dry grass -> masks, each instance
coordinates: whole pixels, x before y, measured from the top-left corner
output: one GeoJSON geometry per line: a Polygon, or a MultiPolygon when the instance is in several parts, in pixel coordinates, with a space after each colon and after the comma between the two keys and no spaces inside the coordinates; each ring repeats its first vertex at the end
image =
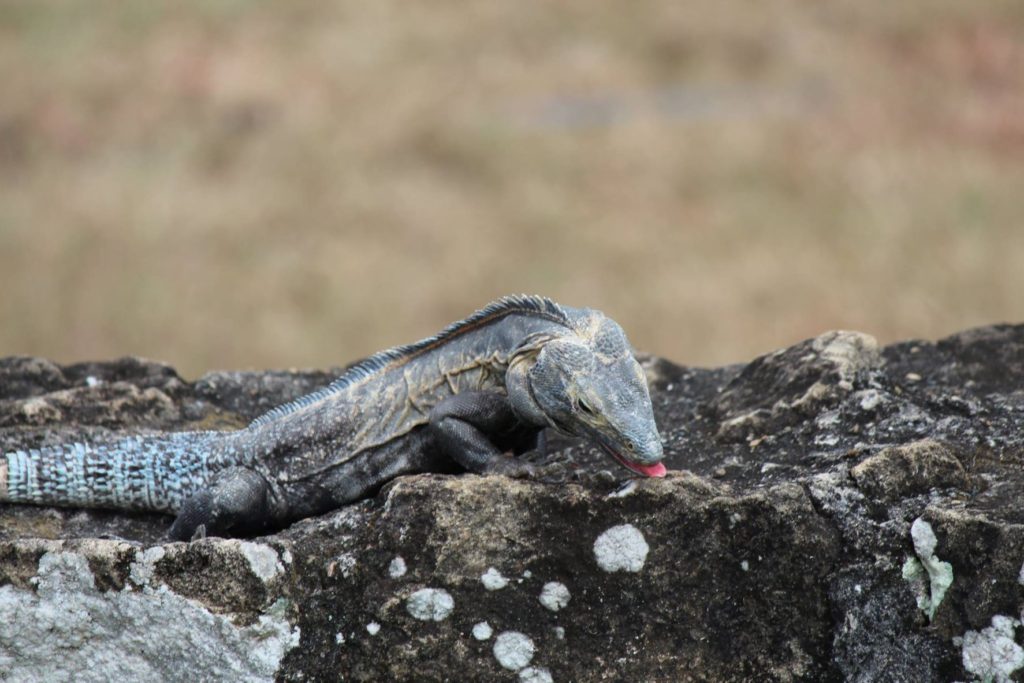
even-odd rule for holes
{"type": "Polygon", "coordinates": [[[0,0],[0,355],[28,352],[66,360],[136,354],[168,360],[192,375],[210,368],[335,365],[382,347],[418,338],[502,293],[527,291],[605,310],[623,323],[637,346],[695,365],[738,361],[830,328],[856,328],[890,339],[939,336],[966,326],[1024,318],[1024,8],[1017,0],[718,3],[568,1],[557,3],[430,2],[76,2],[0,0]]]}

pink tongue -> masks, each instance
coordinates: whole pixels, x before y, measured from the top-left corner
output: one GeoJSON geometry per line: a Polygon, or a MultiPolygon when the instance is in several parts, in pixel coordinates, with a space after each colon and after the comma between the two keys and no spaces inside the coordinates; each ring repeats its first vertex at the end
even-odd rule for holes
{"type": "Polygon", "coordinates": [[[660,462],[652,465],[643,465],[636,463],[631,463],[633,467],[646,476],[651,477],[658,477],[658,478],[666,476],[666,469],[663,463],[660,462]]]}

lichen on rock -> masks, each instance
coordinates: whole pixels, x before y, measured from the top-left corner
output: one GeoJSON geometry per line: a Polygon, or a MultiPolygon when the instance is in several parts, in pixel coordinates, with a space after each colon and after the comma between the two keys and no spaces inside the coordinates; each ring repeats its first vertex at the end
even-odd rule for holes
{"type": "Polygon", "coordinates": [[[993,681],[997,683],[1007,683],[1012,680],[1012,674],[1024,667],[1024,649],[1016,642],[1015,629],[1021,625],[1020,619],[1002,615],[996,615],[992,617],[991,625],[979,631],[968,630],[960,640],[964,669],[983,681],[993,681]]]}
{"type": "Polygon", "coordinates": [[[638,572],[643,568],[649,551],[649,547],[643,534],[633,524],[623,524],[611,528],[601,533],[595,541],[593,548],[594,556],[599,567],[606,572],[624,571],[629,572],[638,572]]]}
{"type": "Polygon", "coordinates": [[[39,560],[34,592],[9,586],[0,587],[0,660],[5,680],[52,680],[107,681],[117,678],[125,680],[194,681],[194,672],[202,671],[207,678],[259,680],[272,681],[284,655],[298,644],[300,631],[289,622],[279,605],[273,605],[252,624],[239,626],[201,605],[162,587],[136,591],[105,592],[98,589],[87,556],[73,552],[46,552],[39,560]]]}
{"type": "Polygon", "coordinates": [[[909,582],[914,590],[919,608],[932,620],[946,593],[953,581],[953,569],[950,563],[939,560],[935,553],[937,540],[930,523],[918,517],[911,526],[911,535],[917,558],[908,557],[903,566],[902,572],[903,578],[909,582]]]}
{"type": "Polygon", "coordinates": [[[508,631],[497,634],[493,647],[494,657],[502,667],[514,671],[518,671],[524,668],[531,662],[536,650],[534,643],[529,637],[522,633],[514,631],[508,631]]]}
{"type": "Polygon", "coordinates": [[[407,602],[407,609],[410,615],[421,621],[441,621],[447,618],[454,608],[455,603],[450,593],[442,589],[430,588],[423,588],[410,595],[407,602]]]}

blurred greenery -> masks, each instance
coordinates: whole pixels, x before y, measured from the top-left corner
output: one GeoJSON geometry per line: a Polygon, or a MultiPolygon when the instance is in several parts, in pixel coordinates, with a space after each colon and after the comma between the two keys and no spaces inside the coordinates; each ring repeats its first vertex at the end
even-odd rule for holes
{"type": "Polygon", "coordinates": [[[939,336],[972,325],[1024,318],[1024,6],[1019,0],[697,3],[658,0],[539,3],[178,0],[141,2],[0,1],[0,355],[32,353],[66,361],[136,354],[169,361],[191,376],[213,368],[331,366],[430,333],[504,293],[529,292],[604,310],[622,323],[636,346],[692,365],[739,361],[831,328],[861,329],[885,340],[939,336]]]}

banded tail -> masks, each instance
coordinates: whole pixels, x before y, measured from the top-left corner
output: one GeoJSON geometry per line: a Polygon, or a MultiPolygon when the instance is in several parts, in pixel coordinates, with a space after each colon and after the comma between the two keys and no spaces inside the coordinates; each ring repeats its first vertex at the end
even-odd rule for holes
{"type": "Polygon", "coordinates": [[[222,434],[215,432],[182,432],[151,436],[136,436],[101,444],[71,443],[37,449],[15,451],[0,456],[0,502],[9,502],[68,507],[128,509],[178,513],[187,497],[206,484],[208,460],[215,442],[222,434]]]}

